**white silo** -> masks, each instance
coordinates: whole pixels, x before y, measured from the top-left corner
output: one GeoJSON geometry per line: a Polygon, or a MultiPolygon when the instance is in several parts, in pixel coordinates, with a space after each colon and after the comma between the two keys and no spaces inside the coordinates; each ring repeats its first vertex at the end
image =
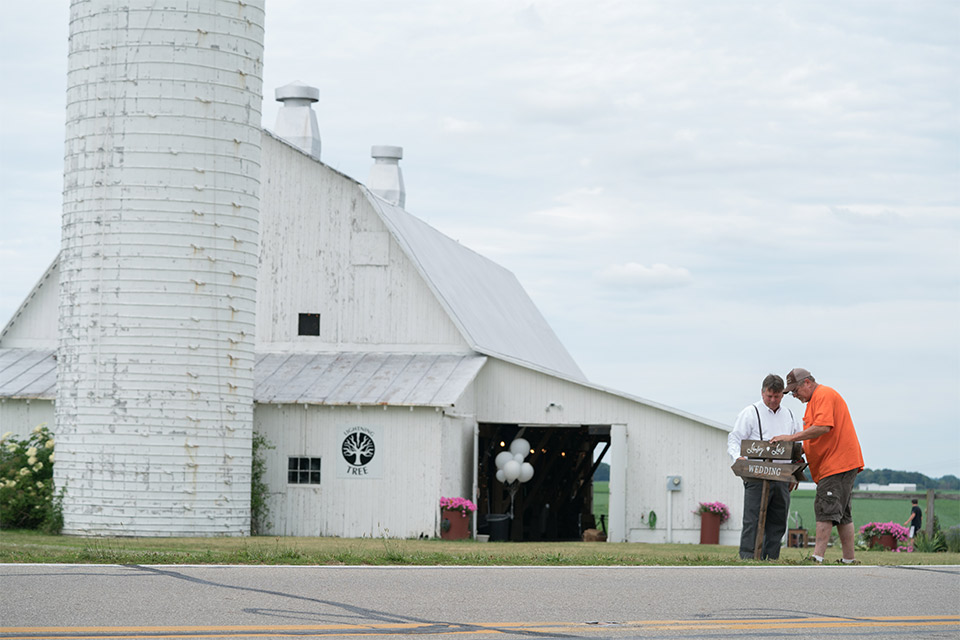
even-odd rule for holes
{"type": "Polygon", "coordinates": [[[100,535],[242,535],[249,532],[254,324],[258,237],[263,0],[147,1],[72,0],[71,5],[60,304],[55,483],[64,490],[64,533],[100,535]]]}

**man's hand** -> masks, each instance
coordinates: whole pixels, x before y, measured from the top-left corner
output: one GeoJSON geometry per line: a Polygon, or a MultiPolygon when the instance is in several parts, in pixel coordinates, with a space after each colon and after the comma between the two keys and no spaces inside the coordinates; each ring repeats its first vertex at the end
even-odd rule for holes
{"type": "Polygon", "coordinates": [[[769,440],[773,443],[776,442],[792,442],[793,440],[792,436],[788,435],[776,435],[769,440]]]}

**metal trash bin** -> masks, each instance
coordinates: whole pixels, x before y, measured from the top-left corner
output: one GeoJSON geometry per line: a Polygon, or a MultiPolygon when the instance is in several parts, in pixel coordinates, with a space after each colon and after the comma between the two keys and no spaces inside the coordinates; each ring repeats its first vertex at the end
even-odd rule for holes
{"type": "Polygon", "coordinates": [[[490,534],[489,541],[509,541],[510,537],[510,518],[509,514],[487,514],[486,519],[489,526],[490,534]]]}

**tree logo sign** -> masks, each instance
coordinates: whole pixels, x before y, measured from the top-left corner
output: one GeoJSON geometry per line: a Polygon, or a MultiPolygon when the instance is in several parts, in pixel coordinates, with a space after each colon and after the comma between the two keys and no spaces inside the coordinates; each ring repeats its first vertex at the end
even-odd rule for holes
{"type": "Polygon", "coordinates": [[[369,427],[356,426],[345,429],[340,449],[343,462],[338,467],[338,477],[345,478],[380,478],[380,461],[383,457],[378,455],[377,442],[379,438],[377,430],[369,427]]]}

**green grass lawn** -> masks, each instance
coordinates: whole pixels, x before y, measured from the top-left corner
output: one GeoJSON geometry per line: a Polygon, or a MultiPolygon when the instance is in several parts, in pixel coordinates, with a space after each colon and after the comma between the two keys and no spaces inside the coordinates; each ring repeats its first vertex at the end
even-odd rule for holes
{"type": "MultiPolygon", "coordinates": [[[[783,550],[777,562],[740,561],[737,547],[715,545],[576,542],[534,542],[526,543],[429,540],[257,537],[249,538],[87,538],[45,535],[30,531],[6,530],[0,532],[0,563],[55,563],[136,564],[367,565],[573,566],[734,566],[754,564],[798,565],[804,563],[809,550],[790,548],[783,550]]],[[[883,551],[857,551],[857,557],[866,565],[960,565],[960,553],[895,553],[883,551]]],[[[827,561],[834,562],[839,556],[839,549],[827,551],[827,561]]]]}
{"type": "MultiPolygon", "coordinates": [[[[854,498],[852,506],[854,521],[857,528],[869,522],[893,522],[902,523],[909,517],[911,504],[909,499],[876,499],[854,498]]],[[[791,499],[791,513],[798,512],[804,527],[812,531],[815,527],[813,506],[815,490],[798,490],[793,492],[791,499]]],[[[936,513],[942,530],[960,524],[960,500],[937,500],[935,505],[936,513]]],[[[594,482],[594,502],[593,509],[599,523],[600,514],[609,514],[609,491],[608,482],[594,482]]],[[[924,510],[924,519],[927,517],[925,500],[921,500],[920,508],[924,510]]]]}

